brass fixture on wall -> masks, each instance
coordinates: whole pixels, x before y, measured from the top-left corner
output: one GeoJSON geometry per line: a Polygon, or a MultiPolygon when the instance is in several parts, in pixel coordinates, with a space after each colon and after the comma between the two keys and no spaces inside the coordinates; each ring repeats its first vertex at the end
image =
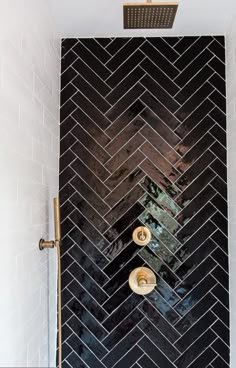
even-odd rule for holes
{"type": "Polygon", "coordinates": [[[61,233],[60,220],[60,207],[59,198],[57,197],[53,199],[54,211],[54,224],[55,240],[47,241],[43,240],[45,239],[40,239],[39,244],[39,248],[41,251],[48,248],[52,248],[56,247],[57,249],[57,269],[58,267],[57,274],[58,272],[57,279],[57,285],[58,307],[58,367],[61,368],[62,366],[62,316],[61,311],[62,307],[61,294],[61,273],[60,250],[61,233]]]}
{"type": "Polygon", "coordinates": [[[127,3],[123,4],[123,17],[124,29],[153,29],[172,28],[175,20],[176,14],[178,7],[178,3],[173,1],[165,2],[152,2],[152,0],[148,0],[141,2],[127,3]]]}
{"type": "Polygon", "coordinates": [[[146,295],[152,292],[157,284],[156,283],[156,277],[153,271],[150,269],[146,267],[138,267],[131,272],[129,276],[129,285],[133,292],[140,295],[146,295]]]}
{"type": "Polygon", "coordinates": [[[147,245],[151,240],[151,234],[150,230],[147,227],[141,226],[139,227],[138,227],[133,231],[132,238],[134,242],[138,245],[143,246],[147,245]]]}

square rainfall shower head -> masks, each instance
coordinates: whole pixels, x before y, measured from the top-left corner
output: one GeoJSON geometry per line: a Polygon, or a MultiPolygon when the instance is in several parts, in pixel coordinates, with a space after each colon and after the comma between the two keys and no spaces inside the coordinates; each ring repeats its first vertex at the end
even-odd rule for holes
{"type": "Polygon", "coordinates": [[[146,3],[127,3],[123,5],[124,29],[143,29],[172,28],[175,18],[178,6],[178,3],[174,2],[172,3],[168,2],[152,3],[150,1],[146,3]]]}

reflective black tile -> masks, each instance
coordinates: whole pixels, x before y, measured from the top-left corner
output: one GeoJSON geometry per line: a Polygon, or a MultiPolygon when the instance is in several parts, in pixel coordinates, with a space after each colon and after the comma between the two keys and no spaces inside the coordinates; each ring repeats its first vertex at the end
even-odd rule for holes
{"type": "Polygon", "coordinates": [[[141,101],[137,100],[124,112],[122,114],[106,131],[106,132],[110,138],[113,138],[126,126],[134,119],[135,119],[138,114],[143,110],[145,106],[144,105],[141,101]]]}
{"type": "Polygon", "coordinates": [[[217,297],[220,302],[227,308],[229,308],[229,295],[228,291],[219,284],[217,284],[212,290],[212,294],[217,297]]]}
{"type": "MultiPolygon", "coordinates": [[[[204,188],[200,194],[193,199],[177,216],[176,219],[181,225],[185,225],[205,204],[215,195],[216,195],[216,191],[209,185],[208,186],[204,188]]],[[[214,205],[213,201],[212,204],[214,205]]]]}
{"type": "Polygon", "coordinates": [[[118,101],[115,105],[112,106],[106,114],[107,118],[111,121],[115,121],[121,114],[124,111],[137,99],[142,95],[145,90],[143,86],[139,83],[138,83],[132,88],[120,99],[118,101]]]}
{"type": "Polygon", "coordinates": [[[179,72],[177,68],[170,62],[164,57],[163,57],[161,53],[148,42],[146,42],[140,47],[141,51],[153,61],[161,70],[171,78],[175,78],[178,74],[179,72]]]}
{"type": "Polygon", "coordinates": [[[180,121],[184,121],[199,105],[203,100],[209,96],[210,92],[212,92],[214,88],[214,87],[207,82],[201,86],[185,103],[185,104],[181,106],[175,114],[175,115],[180,121]]]}
{"type": "Polygon", "coordinates": [[[183,298],[186,294],[192,290],[196,285],[199,285],[199,282],[215,268],[217,264],[216,263],[211,257],[208,257],[197,267],[194,270],[194,271],[187,276],[182,283],[177,286],[175,290],[178,295],[183,298]]]}
{"type": "MultiPolygon", "coordinates": [[[[101,113],[90,101],[89,99],[85,97],[82,93],[78,91],[72,98],[73,102],[78,106],[84,111],[85,111],[88,116],[101,128],[104,129],[108,127],[111,123],[106,117],[106,116],[101,113]]],[[[73,111],[75,110],[74,108],[73,111]]]]}
{"type": "Polygon", "coordinates": [[[178,109],[180,105],[176,102],[176,99],[172,98],[164,89],[149,76],[145,75],[141,80],[140,82],[150,93],[154,95],[156,99],[162,103],[164,105],[173,113],[178,109]]]}
{"type": "Polygon", "coordinates": [[[115,222],[112,226],[104,235],[105,238],[111,242],[117,238],[128,226],[134,222],[134,221],[144,210],[143,205],[142,207],[140,203],[135,203],[124,215],[122,218],[115,222]]]}
{"type": "MultiPolygon", "coordinates": [[[[64,366],[63,364],[63,368],[71,367],[72,366],[75,368],[87,368],[87,365],[80,359],[78,355],[73,352],[72,351],[72,355],[71,353],[67,358],[67,360],[70,365],[70,366],[65,362],[68,365],[64,367],[64,366]]],[[[64,362],[62,363],[64,364],[64,362]]]]}
{"type": "Polygon", "coordinates": [[[180,242],[184,242],[200,227],[207,221],[209,217],[213,215],[216,211],[215,207],[213,206],[209,203],[208,203],[187,223],[177,234],[177,238],[180,242]]]}
{"type": "Polygon", "coordinates": [[[140,322],[143,317],[143,315],[138,309],[134,309],[114,330],[103,340],[103,345],[110,350],[130,331],[140,322]]]}
{"type": "Polygon", "coordinates": [[[72,114],[74,121],[78,123],[73,129],[72,133],[77,139],[79,141],[96,157],[99,162],[103,164],[110,159],[110,156],[102,146],[104,146],[108,144],[110,140],[108,136],[84,113],[83,113],[81,109],[77,108],[72,114]]]}
{"type": "Polygon", "coordinates": [[[208,133],[204,135],[202,139],[201,139],[195,144],[193,148],[188,151],[181,160],[176,163],[175,167],[182,173],[186,172],[190,166],[194,164],[201,154],[207,150],[215,141],[213,137],[209,134],[208,133]]]}
{"type": "MultiPolygon", "coordinates": [[[[93,208],[94,207],[101,215],[103,215],[109,211],[109,206],[106,205],[106,204],[94,190],[83,180],[79,176],[75,176],[71,181],[71,185],[75,188],[75,190],[79,193],[85,198],[89,198],[89,202],[93,208]]],[[[86,180],[86,176],[84,176],[85,181],[86,180]]],[[[92,180],[90,180],[90,181],[92,185],[92,180]]]]}
{"type": "Polygon", "coordinates": [[[178,86],[183,87],[184,87],[185,84],[189,82],[189,81],[201,68],[205,66],[212,57],[212,53],[208,50],[206,49],[198,56],[174,79],[178,86]]]}
{"type": "Polygon", "coordinates": [[[143,334],[139,329],[135,327],[130,333],[126,335],[124,339],[101,361],[105,364],[106,367],[110,368],[121,358],[130,350],[133,348],[136,343],[140,340],[143,335],[143,334]]]}
{"type": "Polygon", "coordinates": [[[156,238],[163,242],[166,247],[170,249],[173,253],[180,247],[180,244],[178,240],[166,230],[164,226],[159,223],[150,213],[146,211],[139,217],[140,221],[144,223],[152,232],[156,238]]]}
{"type": "Polygon", "coordinates": [[[176,305],[175,310],[183,316],[186,313],[211,289],[216,284],[216,280],[214,279],[209,275],[201,281],[181,302],[176,305]]]}
{"type": "Polygon", "coordinates": [[[87,254],[89,254],[89,256],[95,263],[98,267],[103,268],[108,262],[108,261],[104,255],[97,249],[95,245],[91,243],[85,235],[76,227],[69,233],[70,238],[77,244],[78,248],[79,247],[87,254]]]}
{"type": "Polygon", "coordinates": [[[196,339],[200,336],[216,321],[217,317],[210,311],[209,311],[191,328],[179,339],[175,345],[177,349],[183,353],[186,349],[188,349],[191,344],[194,343],[196,339]]]}
{"type": "Polygon", "coordinates": [[[135,37],[135,38],[128,40],[128,42],[111,58],[109,58],[109,60],[106,65],[108,69],[112,71],[113,72],[117,70],[120,66],[122,64],[142,45],[144,43],[145,39],[140,37],[135,37]]]}
{"type": "Polygon", "coordinates": [[[178,136],[154,114],[150,109],[146,108],[141,114],[142,117],[147,123],[141,131],[141,134],[165,157],[173,164],[181,157],[169,146],[175,146],[179,141],[178,136]],[[165,139],[162,138],[164,135],[165,139]]]}
{"type": "Polygon", "coordinates": [[[144,57],[143,53],[138,50],[132,55],[106,80],[107,85],[113,88],[117,86],[134,68],[135,67],[143,60],[145,56],[144,57]]]}
{"type": "Polygon", "coordinates": [[[219,302],[217,302],[212,309],[212,310],[221,321],[228,327],[229,327],[229,314],[227,309],[219,302]]]}
{"type": "Polygon", "coordinates": [[[160,189],[167,193],[170,197],[175,198],[179,193],[179,191],[177,187],[167,178],[165,176],[162,172],[158,170],[150,160],[147,159],[140,164],[140,168],[160,187],[160,189]]]}
{"type": "Polygon", "coordinates": [[[138,326],[140,327],[140,328],[157,347],[172,361],[174,361],[179,357],[179,353],[173,345],[169,342],[167,338],[160,333],[157,328],[153,327],[155,326],[145,318],[142,322],[140,322],[138,326]]]}
{"type": "Polygon", "coordinates": [[[76,173],[92,188],[99,194],[101,198],[103,198],[107,195],[109,194],[109,189],[103,184],[101,180],[100,180],[85,166],[83,162],[78,159],[76,159],[72,164],[71,166],[75,172],[76,173]]]}
{"type": "Polygon", "coordinates": [[[107,241],[96,229],[93,225],[89,223],[87,219],[77,210],[75,210],[71,215],[70,213],[70,218],[73,222],[73,223],[77,225],[88,238],[97,246],[99,250],[103,250],[108,246],[108,242],[107,241]]]}
{"type": "Polygon", "coordinates": [[[98,60],[87,48],[82,45],[82,43],[79,43],[74,46],[73,51],[89,66],[92,70],[96,70],[96,74],[98,74],[101,79],[105,79],[109,77],[111,73],[105,66],[105,65],[98,60]]]}
{"type": "Polygon", "coordinates": [[[134,137],[137,132],[143,127],[145,123],[142,119],[138,117],[139,118],[134,119],[131,123],[127,125],[127,127],[120,132],[106,147],[106,151],[110,153],[109,154],[113,156],[127,141],[133,137],[134,137]]]}
{"type": "Polygon", "coordinates": [[[61,46],[62,57],[71,49],[72,49],[74,45],[78,42],[78,39],[76,38],[67,38],[62,41],[61,46]]]}
{"type": "Polygon", "coordinates": [[[104,81],[95,71],[95,69],[91,69],[88,65],[79,58],[73,63],[73,70],[75,70],[87,80],[102,96],[104,96],[109,93],[111,89],[104,81]]]}
{"type": "MultiPolygon", "coordinates": [[[[178,179],[177,184],[183,191],[199,174],[206,169],[207,166],[215,159],[215,155],[213,155],[210,151],[206,151],[187,171],[178,179]]],[[[214,171],[214,164],[212,168],[214,171]]]]}
{"type": "Polygon", "coordinates": [[[181,104],[185,102],[199,87],[214,73],[213,70],[206,65],[204,68],[203,68],[185,85],[175,97],[176,100],[181,104]]]}
{"type": "Polygon", "coordinates": [[[108,277],[99,269],[95,263],[91,261],[89,257],[83,252],[79,246],[75,245],[68,251],[69,255],[81,265],[85,271],[89,273],[89,274],[98,284],[102,286],[104,284],[108,281],[108,277]]]}
{"type": "Polygon", "coordinates": [[[184,354],[178,359],[175,363],[178,367],[185,368],[193,361],[204,351],[206,346],[208,346],[215,340],[216,336],[214,332],[212,330],[208,329],[184,354]]]}
{"type": "Polygon", "coordinates": [[[144,265],[144,261],[137,255],[125,265],[108,283],[104,285],[103,289],[107,294],[112,295],[126,280],[127,282],[130,272],[134,269],[143,265],[144,265]]]}
{"type": "Polygon", "coordinates": [[[167,110],[167,108],[163,105],[150,93],[146,91],[141,97],[141,99],[157,116],[167,124],[171,129],[175,129],[180,123],[176,117],[167,110]]]}
{"type": "Polygon", "coordinates": [[[170,342],[174,343],[180,336],[180,335],[177,331],[156,309],[146,300],[140,305],[140,307],[139,308],[145,316],[147,320],[152,322],[152,323],[170,342]]]}
{"type": "Polygon", "coordinates": [[[137,359],[143,355],[143,351],[136,345],[113,367],[115,368],[127,368],[132,366],[137,360],[137,359]]]}
{"type": "Polygon", "coordinates": [[[70,202],[73,204],[73,208],[79,208],[81,212],[90,222],[92,224],[101,232],[103,232],[107,230],[109,226],[109,224],[104,221],[104,220],[94,208],[82,197],[80,196],[78,192],[75,192],[73,196],[70,198],[70,202]]]}
{"type": "MultiPolygon", "coordinates": [[[[67,341],[68,345],[70,345],[77,354],[78,355],[92,368],[103,368],[103,366],[97,358],[85,345],[74,333],[67,341]]],[[[91,342],[90,343],[93,347],[94,349],[94,344],[93,346],[91,342]]]]}
{"type": "Polygon", "coordinates": [[[209,348],[208,348],[195,360],[193,362],[189,367],[190,368],[202,368],[204,364],[206,368],[211,368],[211,366],[207,366],[205,365],[209,363],[217,356],[215,351],[213,349],[209,348]]]}
{"type": "Polygon", "coordinates": [[[91,333],[74,315],[68,322],[68,324],[78,339],[76,344],[76,339],[73,334],[68,340],[68,343],[74,348],[76,348],[75,351],[78,352],[77,348],[80,343],[80,339],[85,345],[87,345],[89,349],[93,351],[96,356],[100,359],[107,353],[107,351],[103,346],[91,333]],[[72,341],[73,338],[73,343],[72,341]]]}
{"type": "Polygon", "coordinates": [[[174,182],[181,175],[179,171],[178,171],[156,150],[154,148],[149,142],[145,142],[140,149],[143,154],[164,174],[167,178],[174,182]]]}
{"type": "Polygon", "coordinates": [[[149,294],[145,297],[149,303],[153,305],[158,312],[171,324],[174,324],[180,317],[180,316],[165,300],[159,293],[154,290],[153,292],[149,294]]]}
{"type": "Polygon", "coordinates": [[[211,237],[215,242],[215,243],[219,245],[222,250],[227,254],[228,252],[228,242],[226,236],[219,230],[217,230],[211,237]]]}
{"type": "Polygon", "coordinates": [[[210,293],[207,293],[189,312],[185,314],[183,318],[175,324],[175,327],[180,334],[184,334],[186,331],[190,329],[190,327],[194,325],[207,311],[211,309],[213,305],[217,303],[217,299],[210,293]]]}
{"type": "Polygon", "coordinates": [[[212,37],[208,36],[210,37],[201,37],[188,48],[184,54],[180,57],[178,59],[174,64],[179,70],[181,70],[185,69],[187,65],[191,63],[193,59],[199,55],[199,50],[205,49],[212,41],[213,40],[212,37]]]}
{"type": "MultiPolygon", "coordinates": [[[[215,324],[212,327],[212,328],[221,339],[223,341],[229,346],[229,329],[219,320],[217,320],[215,324]]],[[[219,351],[218,348],[217,351],[219,351]]]]}
{"type": "Polygon", "coordinates": [[[228,224],[226,218],[219,213],[221,212],[217,212],[212,218],[213,219],[211,219],[214,224],[219,227],[219,228],[223,233],[223,234],[227,236],[228,232],[228,224]]]}
{"type": "Polygon", "coordinates": [[[139,185],[137,184],[131,191],[116,204],[110,212],[109,211],[105,217],[105,220],[111,225],[115,223],[117,219],[127,212],[138,200],[144,193],[144,192],[143,188],[139,185]]]}
{"type": "Polygon", "coordinates": [[[140,246],[136,245],[133,241],[120,253],[118,254],[114,260],[107,265],[103,270],[110,278],[117,272],[124,267],[125,264],[135,255],[140,251],[140,246]]]}
{"type": "Polygon", "coordinates": [[[105,64],[110,58],[110,54],[105,50],[105,48],[100,46],[98,42],[94,39],[88,38],[83,38],[79,40],[90,52],[98,58],[101,62],[105,64]]]}
{"type": "Polygon", "coordinates": [[[183,262],[179,268],[175,271],[175,274],[182,279],[189,275],[204,259],[208,257],[211,252],[215,249],[216,249],[216,245],[211,239],[207,239],[191,256],[187,258],[187,260],[183,262]]]}
{"type": "MultiPolygon", "coordinates": [[[[81,304],[78,300],[74,299],[69,303],[70,312],[71,311],[76,315],[79,320],[81,320],[84,325],[95,335],[98,340],[101,340],[107,336],[107,332],[101,325],[81,304]]],[[[68,319],[67,317],[66,320],[68,319]]]]}
{"type": "Polygon", "coordinates": [[[99,285],[95,283],[93,279],[76,263],[74,263],[70,266],[69,271],[79,283],[83,285],[83,288],[87,290],[94,298],[98,303],[102,304],[108,297],[99,285]]]}
{"type": "Polygon", "coordinates": [[[150,59],[146,58],[140,63],[140,64],[143,69],[158,83],[169,93],[172,95],[174,95],[179,91],[179,87],[173,82],[171,78],[167,77],[169,76],[163,72],[161,68],[157,67],[157,65],[155,65],[155,61],[151,61],[150,59]]]}
{"type": "Polygon", "coordinates": [[[219,352],[219,354],[228,365],[229,363],[230,355],[229,348],[219,337],[212,345],[212,346],[215,351],[219,352]]]}
{"type": "Polygon", "coordinates": [[[174,51],[176,50],[174,48],[169,46],[165,39],[158,37],[151,37],[146,39],[150,42],[157,50],[161,52],[161,54],[165,56],[169,61],[173,62],[179,57],[179,53],[174,51]]]}
{"type": "MultiPolygon", "coordinates": [[[[131,235],[135,228],[136,228],[142,224],[137,220],[135,220],[123,233],[104,250],[103,254],[110,260],[112,260],[121,252],[127,247],[127,245],[131,243],[132,239],[131,235]]],[[[128,258],[127,261],[129,260],[128,258]]]]}
{"type": "Polygon", "coordinates": [[[84,78],[79,75],[77,75],[73,80],[73,84],[76,88],[75,87],[76,92],[78,90],[83,93],[83,95],[89,99],[92,103],[94,105],[103,113],[105,113],[109,110],[111,106],[106,100],[106,99],[101,96],[84,78]]]}
{"type": "Polygon", "coordinates": [[[103,304],[103,308],[110,314],[117,308],[118,308],[120,304],[124,302],[132,293],[132,291],[129,286],[128,282],[127,282],[122,286],[103,304]]]}
{"type": "Polygon", "coordinates": [[[223,129],[226,129],[226,116],[221,110],[216,107],[210,112],[209,116],[210,115],[223,129]]]}
{"type": "Polygon", "coordinates": [[[225,78],[225,67],[224,63],[223,63],[216,57],[215,57],[209,62],[209,66],[213,68],[212,69],[216,71],[224,80],[225,78]]]}
{"type": "Polygon", "coordinates": [[[161,351],[146,337],[142,337],[144,338],[138,344],[147,355],[156,363],[160,366],[160,365],[167,368],[173,368],[173,365],[161,351]]]}
{"type": "Polygon", "coordinates": [[[188,117],[175,131],[176,135],[177,134],[182,138],[183,138],[203,119],[207,114],[209,112],[213,109],[214,105],[210,100],[206,99],[207,100],[203,101],[201,105],[196,108],[188,117]]]}
{"type": "Polygon", "coordinates": [[[131,312],[140,304],[143,298],[142,296],[135,294],[133,294],[125,301],[114,311],[110,315],[103,324],[103,325],[109,332],[115,327],[131,312]]]}
{"type": "MultiPolygon", "coordinates": [[[[177,204],[182,207],[183,207],[187,206],[192,199],[199,193],[200,193],[203,188],[215,177],[215,173],[209,168],[207,167],[194,181],[194,182],[187,187],[176,199],[177,204]]],[[[214,181],[210,183],[212,184],[214,181]]]]}

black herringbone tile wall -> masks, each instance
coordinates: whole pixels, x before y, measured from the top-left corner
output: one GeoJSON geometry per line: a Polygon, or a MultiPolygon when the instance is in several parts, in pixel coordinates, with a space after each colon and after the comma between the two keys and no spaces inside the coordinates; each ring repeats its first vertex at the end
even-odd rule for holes
{"type": "Polygon", "coordinates": [[[63,238],[62,244],[63,354],[63,368],[229,368],[229,306],[228,283],[226,151],[225,79],[224,37],[163,38],[63,39],[62,45],[60,194],[63,238]],[[154,291],[145,297],[132,293],[128,285],[129,274],[135,268],[143,265],[150,267],[157,275],[157,285],[154,291]],[[141,223],[152,231],[152,241],[143,249],[132,242],[132,232],[141,223]]]}

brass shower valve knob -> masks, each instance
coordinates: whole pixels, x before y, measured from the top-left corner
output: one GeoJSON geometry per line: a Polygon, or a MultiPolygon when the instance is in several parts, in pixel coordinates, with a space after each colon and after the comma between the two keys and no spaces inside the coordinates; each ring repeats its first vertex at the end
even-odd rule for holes
{"type": "Polygon", "coordinates": [[[141,226],[139,227],[138,227],[133,231],[132,238],[134,242],[138,245],[143,246],[147,245],[151,240],[151,234],[150,230],[147,227],[141,226]]]}
{"type": "Polygon", "coordinates": [[[146,267],[138,267],[131,272],[129,278],[129,285],[133,292],[140,295],[146,295],[152,292],[154,289],[156,285],[156,277],[153,271],[150,269],[146,267]]]}

